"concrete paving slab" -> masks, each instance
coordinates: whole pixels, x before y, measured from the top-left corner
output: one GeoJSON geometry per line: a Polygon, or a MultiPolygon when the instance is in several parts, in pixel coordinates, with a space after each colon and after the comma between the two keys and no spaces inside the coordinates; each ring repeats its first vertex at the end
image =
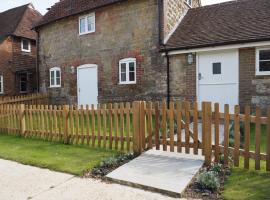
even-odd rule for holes
{"type": "Polygon", "coordinates": [[[116,184],[110,184],[92,179],[84,179],[67,174],[52,171],[35,167],[23,165],[15,162],[0,159],[0,200],[27,200],[31,199],[36,200],[127,200],[125,199],[134,200],[172,200],[175,198],[169,198],[163,195],[125,186],[116,184]]]}
{"type": "Polygon", "coordinates": [[[173,152],[168,152],[156,150],[149,150],[137,158],[122,166],[115,170],[111,173],[106,176],[110,179],[117,182],[160,192],[165,193],[172,196],[180,196],[185,189],[188,185],[194,176],[202,166],[204,162],[204,157],[200,155],[195,155],[173,152]]]}

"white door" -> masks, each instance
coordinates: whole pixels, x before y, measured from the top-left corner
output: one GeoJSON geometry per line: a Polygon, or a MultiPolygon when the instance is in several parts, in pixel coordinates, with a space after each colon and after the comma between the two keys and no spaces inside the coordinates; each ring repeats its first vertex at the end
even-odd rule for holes
{"type": "Polygon", "coordinates": [[[234,106],[238,104],[239,94],[239,62],[238,49],[234,49],[236,50],[220,51],[204,52],[198,54],[198,75],[197,73],[198,81],[198,100],[200,103],[204,101],[210,101],[214,103],[220,103],[220,111],[224,113],[224,105],[229,104],[231,114],[234,110],[234,106]]]}
{"type": "Polygon", "coordinates": [[[83,65],[77,68],[77,79],[78,99],[78,105],[90,105],[92,104],[97,105],[98,103],[98,76],[97,65],[89,64],[85,65],[83,65]]]}

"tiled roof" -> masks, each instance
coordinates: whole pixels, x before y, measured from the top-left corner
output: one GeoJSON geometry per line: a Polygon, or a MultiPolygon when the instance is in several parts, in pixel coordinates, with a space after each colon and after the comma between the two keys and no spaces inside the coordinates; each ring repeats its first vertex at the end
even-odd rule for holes
{"type": "Polygon", "coordinates": [[[96,9],[105,6],[120,2],[125,0],[60,0],[60,1],[50,8],[50,9],[45,15],[36,25],[36,27],[42,26],[49,23],[66,17],[84,12],[90,10],[96,9]]]}
{"type": "Polygon", "coordinates": [[[166,44],[166,48],[170,50],[177,49],[187,49],[232,44],[236,44],[248,42],[263,41],[270,40],[270,0],[238,0],[224,3],[195,8],[189,10],[176,30],[171,36],[166,44]]]}
{"type": "Polygon", "coordinates": [[[23,37],[31,39],[36,39],[36,35],[35,31],[31,30],[32,29],[34,24],[41,19],[41,17],[40,13],[35,10],[31,8],[31,4],[26,4],[28,5],[25,5],[8,10],[1,13],[0,14],[0,38],[10,35],[14,35],[16,36],[23,37]]]}

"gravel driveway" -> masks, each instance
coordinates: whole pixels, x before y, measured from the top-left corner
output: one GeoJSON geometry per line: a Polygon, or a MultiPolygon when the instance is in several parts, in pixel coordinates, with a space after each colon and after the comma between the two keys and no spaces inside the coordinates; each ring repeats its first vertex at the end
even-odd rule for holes
{"type": "Polygon", "coordinates": [[[92,179],[83,179],[68,174],[55,172],[46,169],[42,169],[35,167],[23,165],[15,162],[3,160],[0,159],[0,200],[25,200],[29,199],[40,200],[128,200],[171,200],[176,199],[142,190],[116,184],[107,184],[107,183],[92,179]]]}

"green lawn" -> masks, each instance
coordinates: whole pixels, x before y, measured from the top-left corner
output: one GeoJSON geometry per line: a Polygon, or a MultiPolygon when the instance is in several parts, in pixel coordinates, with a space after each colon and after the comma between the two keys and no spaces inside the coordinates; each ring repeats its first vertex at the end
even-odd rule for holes
{"type": "MultiPolygon", "coordinates": [[[[255,171],[254,167],[255,165],[254,160],[250,159],[250,165],[251,169],[247,170],[243,169],[244,164],[244,160],[242,157],[240,160],[240,168],[232,168],[232,174],[225,183],[225,189],[223,195],[224,199],[229,200],[257,200],[270,199],[270,173],[266,171],[265,164],[266,166],[266,161],[261,161],[261,171],[255,171]]],[[[261,133],[261,152],[266,152],[266,126],[262,126],[261,133]]],[[[250,148],[253,152],[255,149],[255,140],[254,136],[255,130],[255,126],[251,126],[251,141],[250,148]]]]}
{"type": "Polygon", "coordinates": [[[0,158],[9,160],[13,160],[24,164],[36,166],[53,170],[58,171],[70,173],[76,175],[82,175],[84,171],[92,169],[96,165],[100,163],[104,159],[110,157],[119,153],[120,152],[98,148],[93,148],[85,146],[64,145],[64,144],[53,142],[49,142],[41,140],[35,139],[29,139],[21,138],[17,136],[9,136],[0,134],[0,158]]]}

